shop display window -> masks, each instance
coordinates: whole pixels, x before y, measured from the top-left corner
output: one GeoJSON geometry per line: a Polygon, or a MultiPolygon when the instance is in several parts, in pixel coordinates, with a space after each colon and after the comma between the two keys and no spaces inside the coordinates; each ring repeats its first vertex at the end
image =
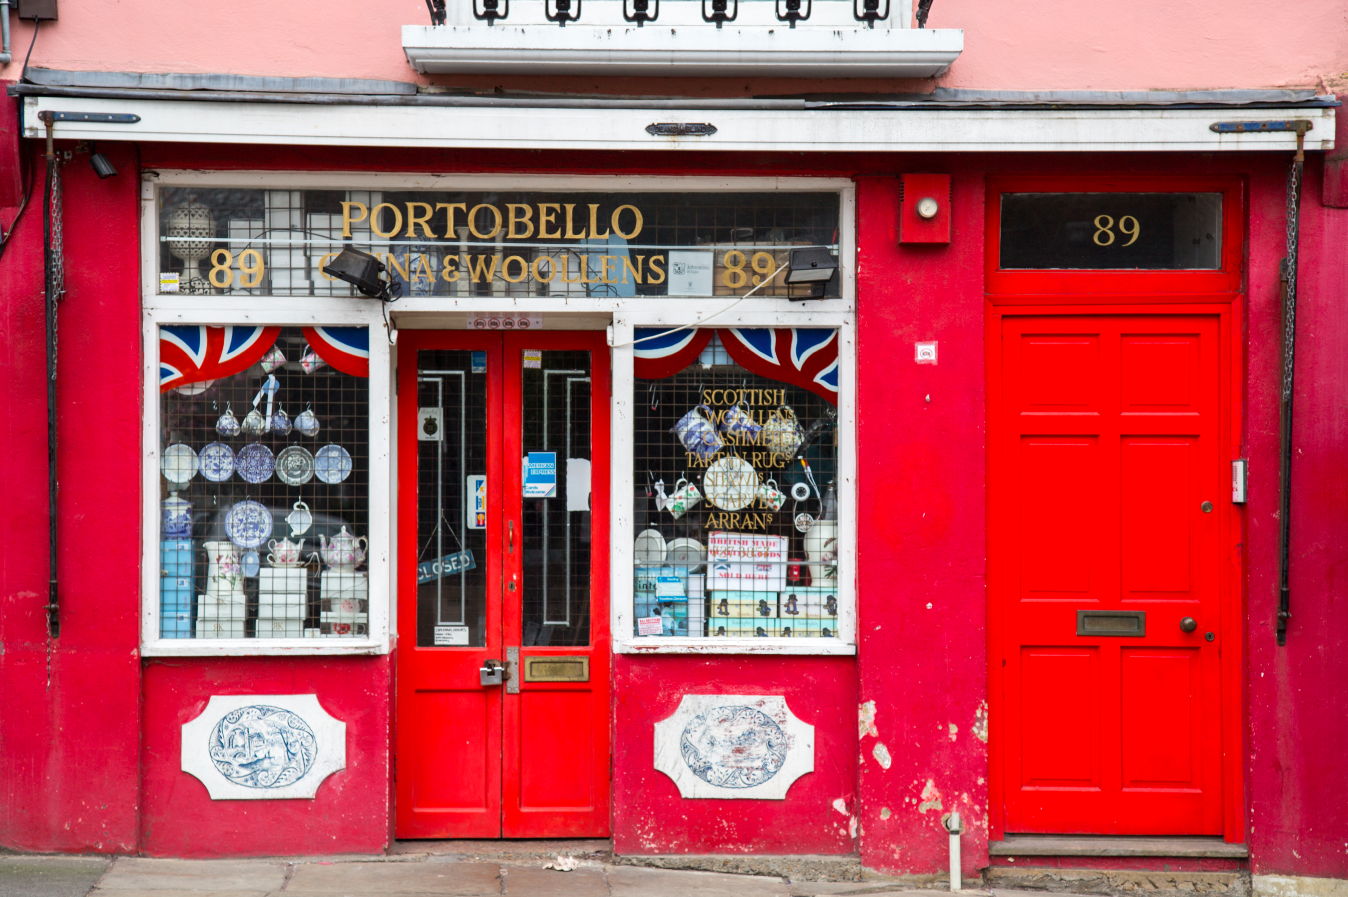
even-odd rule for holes
{"type": "MultiPolygon", "coordinates": [[[[354,288],[323,272],[323,267],[346,246],[377,255],[402,297],[731,298],[757,286],[756,297],[805,297],[810,285],[785,283],[791,250],[817,248],[839,252],[840,205],[838,192],[629,192],[358,190],[196,188],[165,186],[158,189],[157,291],[162,294],[213,295],[355,296],[354,288]]],[[[837,278],[825,288],[825,298],[841,295],[837,278]]]]}
{"type": "Polygon", "coordinates": [[[839,638],[839,577],[852,574],[839,568],[839,524],[838,331],[824,328],[734,328],[669,331],[637,327],[634,402],[634,638],[839,638]]]}
{"type": "Polygon", "coordinates": [[[370,551],[369,328],[363,327],[200,326],[167,324],[159,326],[160,574],[158,635],[164,639],[369,638],[370,586],[366,559],[370,551]]]}

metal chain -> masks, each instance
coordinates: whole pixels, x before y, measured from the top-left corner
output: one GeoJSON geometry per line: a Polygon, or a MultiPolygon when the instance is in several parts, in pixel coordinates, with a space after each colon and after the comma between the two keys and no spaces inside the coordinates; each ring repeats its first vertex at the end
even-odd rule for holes
{"type": "Polygon", "coordinates": [[[65,291],[64,282],[63,214],[63,195],[61,179],[62,163],[59,156],[52,162],[53,174],[51,196],[51,244],[50,248],[52,260],[52,301],[58,301],[63,297],[65,291]]]}
{"type": "Polygon", "coordinates": [[[1284,286],[1283,371],[1282,382],[1282,397],[1284,401],[1290,398],[1293,386],[1293,371],[1298,259],[1298,225],[1302,170],[1302,164],[1295,161],[1289,167],[1286,196],[1287,209],[1286,220],[1286,255],[1283,274],[1284,286]]]}

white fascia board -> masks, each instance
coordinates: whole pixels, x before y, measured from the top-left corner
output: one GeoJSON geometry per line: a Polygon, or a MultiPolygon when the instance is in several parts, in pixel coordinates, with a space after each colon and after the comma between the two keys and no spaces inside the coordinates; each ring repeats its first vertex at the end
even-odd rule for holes
{"type": "Polygon", "coordinates": [[[754,76],[821,78],[871,77],[926,78],[943,74],[963,50],[963,31],[955,29],[826,28],[821,26],[692,28],[572,25],[564,29],[551,25],[403,26],[403,49],[412,68],[421,73],[452,73],[674,77],[693,76],[729,77],[754,76]]]}
{"type": "Polygon", "coordinates": [[[1290,118],[1311,119],[1314,128],[1306,135],[1305,148],[1312,151],[1333,149],[1334,109],[1126,109],[1122,110],[906,109],[722,109],[559,108],[508,106],[441,106],[325,105],[54,97],[29,97],[24,100],[25,137],[44,137],[37,115],[42,111],[131,113],[141,117],[135,125],[60,121],[55,128],[56,138],[271,145],[326,145],[402,147],[591,150],[655,150],[837,152],[1014,152],[1295,151],[1294,132],[1214,134],[1208,126],[1217,121],[1278,121],[1290,118]],[[718,128],[711,136],[656,137],[644,129],[655,122],[706,122],[718,128]]]}

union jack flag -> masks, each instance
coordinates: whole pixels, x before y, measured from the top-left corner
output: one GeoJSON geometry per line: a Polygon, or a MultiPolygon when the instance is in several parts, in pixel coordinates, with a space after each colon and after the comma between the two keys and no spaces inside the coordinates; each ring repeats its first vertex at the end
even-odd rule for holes
{"type": "Polygon", "coordinates": [[[672,331],[661,328],[636,328],[634,332],[635,344],[634,374],[639,379],[661,379],[672,376],[692,364],[707,346],[714,330],[692,328],[676,331],[672,331]]]}
{"type": "Polygon", "coordinates": [[[212,327],[201,326],[165,325],[160,327],[159,367],[161,392],[193,383],[224,378],[242,372],[260,360],[273,345],[281,332],[281,327],[237,326],[212,327]]]}
{"type": "Polygon", "coordinates": [[[733,361],[752,373],[807,389],[836,405],[838,394],[838,332],[830,328],[727,328],[718,330],[718,336],[733,361]]]}
{"type": "Polygon", "coordinates": [[[318,356],[335,370],[354,376],[369,378],[369,328],[361,326],[329,326],[325,327],[303,327],[302,331],[310,346],[318,356]]]}

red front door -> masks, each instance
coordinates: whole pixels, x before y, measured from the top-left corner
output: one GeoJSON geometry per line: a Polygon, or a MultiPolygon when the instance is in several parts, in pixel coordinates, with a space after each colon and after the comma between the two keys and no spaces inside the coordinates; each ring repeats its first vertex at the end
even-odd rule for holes
{"type": "Polygon", "coordinates": [[[1000,681],[1000,749],[1005,831],[1153,835],[1222,834],[1220,653],[1222,647],[1221,522],[1230,505],[1229,468],[1220,449],[1224,400],[1218,316],[1027,315],[1001,317],[991,388],[991,561],[994,686],[1000,681]]]}
{"type": "Polygon", "coordinates": [[[399,561],[396,738],[396,834],[398,838],[603,837],[609,835],[609,655],[607,551],[609,356],[603,333],[484,333],[403,331],[399,349],[399,561]]]}

